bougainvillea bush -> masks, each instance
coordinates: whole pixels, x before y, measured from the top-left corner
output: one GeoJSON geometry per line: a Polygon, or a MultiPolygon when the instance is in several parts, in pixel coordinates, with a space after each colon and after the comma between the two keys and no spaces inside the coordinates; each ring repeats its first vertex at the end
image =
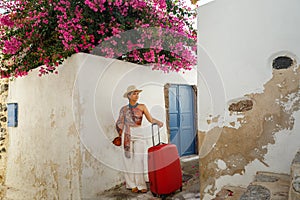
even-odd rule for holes
{"type": "Polygon", "coordinates": [[[97,0],[0,0],[0,6],[5,12],[0,15],[0,69],[1,77],[17,77],[26,75],[31,69],[38,68],[41,75],[56,71],[57,67],[67,58],[73,54],[78,52],[93,53],[99,55],[151,66],[155,69],[159,69],[166,72],[173,71],[187,70],[196,64],[196,32],[193,26],[195,11],[187,7],[179,0],[97,0]]]}

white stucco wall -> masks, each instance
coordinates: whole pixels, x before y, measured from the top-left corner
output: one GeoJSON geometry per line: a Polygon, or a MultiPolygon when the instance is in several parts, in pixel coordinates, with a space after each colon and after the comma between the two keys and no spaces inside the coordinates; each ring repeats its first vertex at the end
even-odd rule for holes
{"type": "MultiPolygon", "coordinates": [[[[75,54],[65,62],[63,66],[59,66],[58,75],[38,76],[38,71],[34,70],[27,76],[11,81],[9,85],[8,103],[13,102],[19,103],[18,127],[9,127],[9,134],[8,161],[7,168],[6,185],[10,188],[7,192],[7,197],[11,199],[85,199],[94,198],[101,192],[114,186],[123,181],[121,159],[122,151],[110,143],[117,134],[115,130],[115,122],[118,116],[119,109],[129,101],[122,97],[128,86],[133,84],[144,90],[140,96],[140,103],[145,103],[153,116],[165,122],[165,114],[164,87],[165,83],[187,84],[196,85],[196,70],[184,74],[172,73],[166,74],[160,71],[153,71],[148,67],[133,64],[86,54],[75,54]]],[[[151,135],[149,123],[144,119],[143,124],[144,134],[151,135]]],[[[167,140],[166,127],[161,130],[163,141],[167,140]]],[[[146,144],[151,145],[151,140],[146,144]]]]}
{"type": "MultiPolygon", "coordinates": [[[[254,93],[263,93],[264,89],[264,84],[272,78],[272,63],[273,59],[280,55],[287,55],[293,58],[299,63],[300,51],[300,27],[296,25],[300,23],[300,14],[298,10],[300,6],[300,1],[296,0],[287,1],[283,0],[216,0],[198,8],[198,84],[199,97],[198,100],[199,115],[198,128],[203,131],[207,131],[216,126],[222,127],[233,120],[229,118],[228,109],[229,103],[244,96],[244,95],[254,93]],[[218,123],[208,124],[206,119],[211,119],[220,115],[218,123]]],[[[265,158],[265,162],[270,164],[269,168],[256,161],[247,166],[246,172],[243,176],[239,175],[222,177],[216,182],[218,190],[225,184],[246,185],[251,181],[255,172],[261,170],[265,170],[285,173],[289,173],[289,166],[296,152],[300,147],[299,142],[300,138],[299,134],[299,119],[300,113],[298,111],[294,113],[295,123],[293,130],[289,131],[283,131],[285,134],[276,133],[276,141],[274,145],[267,145],[268,152],[265,158]]],[[[208,200],[212,197],[205,196],[208,200]]]]}
{"type": "MultiPolygon", "coordinates": [[[[198,81],[199,89],[210,92],[204,92],[205,97],[200,97],[206,100],[204,101],[199,100],[200,117],[207,116],[213,112],[216,114],[223,114],[223,108],[217,108],[217,103],[211,103],[207,106],[208,100],[213,101],[226,105],[228,101],[242,96],[246,94],[256,92],[258,93],[263,91],[263,84],[267,82],[272,76],[272,69],[271,64],[274,58],[279,55],[290,55],[299,61],[300,48],[299,41],[300,28],[296,25],[300,23],[300,16],[298,10],[300,1],[294,0],[287,1],[281,0],[274,1],[270,0],[259,1],[243,0],[239,1],[235,0],[216,0],[198,8],[198,67],[199,77],[198,81]]],[[[199,120],[199,127],[207,128],[199,120]]]]}
{"type": "MultiPolygon", "coordinates": [[[[123,97],[123,95],[129,85],[135,85],[144,91],[140,95],[140,103],[146,104],[152,116],[166,123],[166,116],[164,94],[164,85],[167,83],[196,85],[196,70],[190,71],[183,74],[173,73],[166,74],[160,71],[153,71],[148,67],[133,64],[110,59],[106,59],[95,56],[89,56],[82,59],[82,62],[78,71],[75,83],[75,88],[78,88],[78,93],[75,97],[75,101],[79,96],[79,101],[80,109],[76,115],[80,116],[81,125],[79,126],[82,142],[88,150],[96,159],[109,168],[119,171],[124,171],[123,166],[119,164],[122,159],[122,148],[117,148],[111,145],[111,141],[116,135],[114,122],[117,120],[120,108],[124,105],[128,103],[128,99],[123,97]]],[[[94,189],[89,187],[91,184],[96,185],[100,182],[95,177],[94,173],[91,173],[91,169],[88,167],[83,169],[84,175],[86,171],[87,177],[82,181],[83,185],[87,185],[86,194],[90,194],[94,189]]],[[[144,135],[148,136],[147,147],[152,146],[151,129],[150,125],[145,118],[142,125],[144,135]]],[[[166,128],[164,127],[160,130],[162,142],[167,142],[166,128]]],[[[110,181],[109,176],[105,180],[110,181]]],[[[145,168],[147,167],[147,163],[145,163],[145,168]]]]}

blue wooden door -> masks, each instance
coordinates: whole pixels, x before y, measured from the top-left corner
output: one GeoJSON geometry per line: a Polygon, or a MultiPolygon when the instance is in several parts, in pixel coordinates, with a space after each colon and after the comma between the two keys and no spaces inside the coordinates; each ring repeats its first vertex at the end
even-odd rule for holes
{"type": "Polygon", "coordinates": [[[171,142],[177,146],[178,150],[180,156],[190,155],[196,153],[195,137],[196,133],[195,126],[195,116],[194,95],[192,86],[188,85],[170,85],[169,90],[169,116],[170,138],[171,142]]]}

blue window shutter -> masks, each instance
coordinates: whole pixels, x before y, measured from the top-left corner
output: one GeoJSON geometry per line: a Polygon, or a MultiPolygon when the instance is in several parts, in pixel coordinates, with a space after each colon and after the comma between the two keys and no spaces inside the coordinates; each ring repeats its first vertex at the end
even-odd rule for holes
{"type": "Polygon", "coordinates": [[[8,103],[7,106],[8,119],[7,124],[8,127],[17,127],[18,123],[18,104],[16,103],[8,103]]]}

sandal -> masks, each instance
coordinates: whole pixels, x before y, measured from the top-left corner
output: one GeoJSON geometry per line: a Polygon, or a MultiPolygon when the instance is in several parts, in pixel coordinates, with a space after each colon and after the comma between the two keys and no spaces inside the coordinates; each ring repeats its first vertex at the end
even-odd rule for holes
{"type": "Polygon", "coordinates": [[[142,188],[141,193],[147,193],[147,189],[143,189],[142,188]]]}
{"type": "Polygon", "coordinates": [[[133,188],[130,190],[134,193],[138,193],[138,191],[139,191],[137,187],[133,188]]]}

